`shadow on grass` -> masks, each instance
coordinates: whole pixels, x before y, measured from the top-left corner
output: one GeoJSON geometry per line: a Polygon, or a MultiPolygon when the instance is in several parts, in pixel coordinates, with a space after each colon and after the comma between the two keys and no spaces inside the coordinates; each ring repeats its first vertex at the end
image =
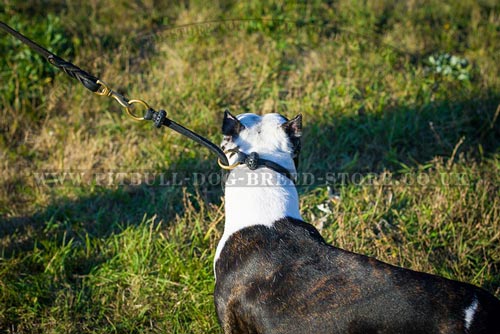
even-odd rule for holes
{"type": "Polygon", "coordinates": [[[46,240],[56,241],[61,244],[64,240],[75,239],[83,242],[86,237],[95,238],[105,238],[114,233],[118,233],[130,226],[140,225],[145,219],[155,216],[166,225],[177,215],[182,215],[185,210],[185,204],[183,200],[185,191],[199,193],[206,201],[215,202],[222,193],[221,187],[197,188],[190,187],[186,189],[178,185],[169,186],[153,185],[126,185],[116,187],[112,189],[100,188],[93,191],[91,195],[84,195],[75,199],[59,198],[41,211],[29,216],[0,219],[0,239],[4,258],[13,256],[19,253],[32,250],[35,245],[46,240]]]}
{"type": "Polygon", "coordinates": [[[479,160],[493,153],[499,153],[500,135],[500,96],[490,94],[491,98],[465,101],[442,101],[414,107],[402,106],[393,106],[378,114],[365,114],[362,109],[354,116],[332,115],[331,124],[307,124],[305,131],[302,154],[302,170],[313,173],[322,173],[326,171],[343,172],[378,173],[384,170],[396,172],[428,163],[436,157],[457,158],[463,152],[468,159],[479,160]]]}

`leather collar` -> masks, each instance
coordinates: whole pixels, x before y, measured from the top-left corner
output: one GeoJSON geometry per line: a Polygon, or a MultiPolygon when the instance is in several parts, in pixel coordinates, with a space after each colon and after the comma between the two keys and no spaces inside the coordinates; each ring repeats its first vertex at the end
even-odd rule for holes
{"type": "Polygon", "coordinates": [[[254,152],[247,154],[240,151],[235,150],[238,155],[237,161],[233,164],[229,166],[223,165],[219,159],[219,165],[221,168],[230,170],[233,169],[239,165],[245,165],[251,170],[255,170],[259,168],[264,167],[268,168],[288,178],[295,184],[296,181],[295,178],[289,170],[278,164],[270,160],[261,158],[259,157],[258,153],[254,152]]]}

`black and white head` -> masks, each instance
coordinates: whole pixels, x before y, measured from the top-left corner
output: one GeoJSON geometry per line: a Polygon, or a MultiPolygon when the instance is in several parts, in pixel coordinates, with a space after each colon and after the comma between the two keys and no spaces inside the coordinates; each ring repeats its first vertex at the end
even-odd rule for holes
{"type": "Polygon", "coordinates": [[[258,153],[260,157],[273,161],[282,165],[290,170],[295,171],[298,166],[299,155],[301,146],[300,141],[302,130],[302,115],[300,114],[290,120],[280,114],[274,113],[266,114],[261,116],[250,113],[241,114],[235,117],[229,111],[225,111],[222,126],[222,132],[224,136],[221,147],[226,153],[230,163],[234,162],[237,157],[236,149],[237,150],[247,154],[254,152],[258,153]]]}

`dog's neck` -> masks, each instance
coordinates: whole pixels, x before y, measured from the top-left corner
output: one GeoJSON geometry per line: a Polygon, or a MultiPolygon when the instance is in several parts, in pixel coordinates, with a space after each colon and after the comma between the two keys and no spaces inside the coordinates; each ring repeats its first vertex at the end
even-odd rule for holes
{"type": "MultiPolygon", "coordinates": [[[[266,167],[260,167],[252,171],[245,165],[241,165],[231,170],[225,185],[225,223],[223,236],[219,242],[216,253],[214,263],[216,263],[227,239],[234,233],[242,229],[257,225],[272,226],[275,221],[287,217],[301,219],[299,208],[299,201],[297,191],[292,180],[281,173],[266,167]]],[[[293,175],[296,175],[296,167],[293,159],[296,146],[291,143],[291,138],[299,138],[301,129],[301,119],[300,115],[289,121],[277,114],[268,114],[260,117],[254,114],[242,114],[236,118],[226,111],[223,126],[224,139],[221,146],[226,152],[230,166],[238,160],[237,150],[248,155],[253,152],[257,153],[260,158],[268,160],[279,165],[293,175]]]]}
{"type": "MultiPolygon", "coordinates": [[[[287,217],[298,219],[302,219],[299,210],[299,199],[297,191],[293,181],[275,171],[266,168],[262,168],[252,171],[245,166],[242,166],[235,169],[230,173],[226,182],[225,193],[225,223],[223,235],[218,245],[215,257],[216,262],[224,245],[226,240],[234,233],[244,228],[256,225],[263,225],[271,227],[274,222],[282,218],[287,217]]],[[[273,160],[289,170],[291,173],[295,173],[295,167],[290,159],[280,161],[275,155],[273,160]]]]}
{"type": "MultiPolygon", "coordinates": [[[[295,218],[300,219],[298,194],[293,181],[277,172],[267,168],[260,168],[253,171],[249,170],[246,166],[241,166],[230,173],[226,182],[225,193],[225,207],[226,221],[224,233],[230,234],[244,227],[255,225],[270,225],[277,220],[289,216],[295,218]]],[[[281,161],[274,156],[273,161],[283,166],[293,174],[295,174],[295,169],[290,159],[281,161]]]]}

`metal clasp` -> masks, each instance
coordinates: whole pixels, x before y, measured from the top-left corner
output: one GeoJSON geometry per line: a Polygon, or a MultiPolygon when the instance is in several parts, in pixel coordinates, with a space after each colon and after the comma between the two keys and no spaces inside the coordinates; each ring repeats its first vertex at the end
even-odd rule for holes
{"type": "MultiPolygon", "coordinates": [[[[230,165],[224,165],[221,160],[222,159],[218,158],[218,165],[223,169],[227,170],[231,170],[235,168],[243,163],[239,156],[238,160],[234,163],[230,165]]],[[[224,154],[231,153],[238,153],[238,156],[240,152],[238,149],[239,148],[233,148],[224,151],[224,154]]]]}
{"type": "Polygon", "coordinates": [[[231,170],[235,168],[241,164],[243,162],[238,161],[233,164],[229,165],[224,165],[221,160],[222,159],[218,158],[218,165],[223,169],[227,170],[231,170]]]}
{"type": "Polygon", "coordinates": [[[97,80],[97,84],[101,87],[94,93],[98,94],[96,95],[113,97],[126,111],[129,116],[136,121],[140,121],[144,120],[144,117],[140,117],[136,115],[132,112],[133,104],[139,104],[143,106],[147,111],[150,107],[145,101],[138,99],[127,100],[124,96],[109,88],[109,86],[100,80],[97,80]]]}

